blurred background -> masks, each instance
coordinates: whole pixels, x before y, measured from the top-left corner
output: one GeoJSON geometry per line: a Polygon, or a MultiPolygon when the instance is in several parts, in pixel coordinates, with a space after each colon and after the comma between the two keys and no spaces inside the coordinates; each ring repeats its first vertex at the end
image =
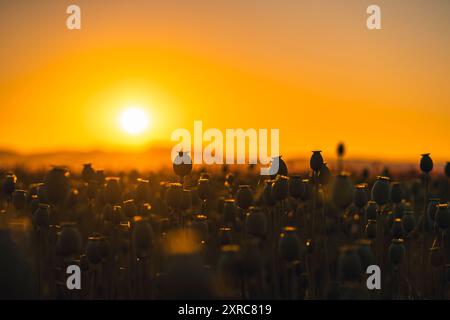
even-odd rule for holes
{"type": "Polygon", "coordinates": [[[445,0],[376,1],[381,8],[382,30],[371,31],[366,28],[367,8],[373,1],[357,0],[335,1],[269,1],[265,0],[231,1],[176,0],[160,1],[131,0],[127,1],[76,1],[81,9],[81,30],[69,31],[66,27],[66,1],[10,1],[0,0],[0,116],[3,120],[0,126],[0,160],[4,163],[21,162],[29,164],[63,163],[93,161],[105,167],[130,163],[141,168],[169,163],[170,135],[175,128],[193,129],[193,120],[202,120],[205,128],[280,128],[280,151],[286,159],[307,159],[311,150],[319,149],[330,156],[339,141],[346,141],[348,159],[357,161],[378,160],[402,163],[415,162],[420,153],[431,152],[437,164],[449,158],[450,83],[449,2],[445,0]]]}

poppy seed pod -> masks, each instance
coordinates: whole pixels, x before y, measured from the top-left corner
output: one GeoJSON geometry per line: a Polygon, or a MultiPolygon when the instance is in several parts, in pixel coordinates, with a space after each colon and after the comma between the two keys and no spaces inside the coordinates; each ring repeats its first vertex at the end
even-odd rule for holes
{"type": "Polygon", "coordinates": [[[31,198],[29,206],[30,210],[31,213],[34,214],[34,212],[38,209],[39,205],[39,201],[37,197],[37,195],[32,195],[31,198]]]}
{"type": "Polygon", "coordinates": [[[46,193],[45,188],[46,190],[44,183],[38,183],[37,186],[37,195],[40,202],[41,203],[48,203],[47,196],[46,198],[46,193]]]}
{"type": "Polygon", "coordinates": [[[288,177],[284,176],[278,175],[272,185],[272,194],[273,198],[277,201],[281,201],[286,199],[288,195],[289,191],[289,181],[288,177]]]}
{"type": "Polygon", "coordinates": [[[226,199],[224,202],[223,212],[224,222],[227,224],[233,224],[235,220],[237,211],[236,204],[234,199],[226,199]]]}
{"type": "Polygon", "coordinates": [[[450,212],[448,208],[448,204],[438,204],[437,206],[437,210],[435,216],[435,221],[439,228],[442,229],[446,229],[449,227],[450,223],[450,212]]]}
{"type": "Polygon", "coordinates": [[[387,204],[389,200],[389,196],[390,186],[389,184],[390,178],[382,176],[378,176],[376,181],[373,186],[372,189],[371,194],[373,202],[374,201],[380,206],[387,204]]]}
{"type": "Polygon", "coordinates": [[[402,239],[393,239],[390,244],[388,252],[389,252],[389,259],[392,264],[397,265],[401,262],[405,254],[404,240],[402,239]]]}
{"type": "Polygon", "coordinates": [[[124,201],[122,206],[123,212],[127,218],[131,219],[132,218],[136,215],[138,210],[134,200],[133,199],[129,199],[129,200],[124,201]]]}
{"type": "Polygon", "coordinates": [[[344,143],[340,142],[337,147],[337,153],[338,157],[342,157],[345,153],[345,147],[344,143]]]}
{"type": "Polygon", "coordinates": [[[227,227],[221,227],[220,229],[219,227],[218,238],[218,242],[220,246],[222,246],[227,245],[232,243],[232,239],[231,228],[227,227]]]}
{"type": "Polygon", "coordinates": [[[361,239],[356,242],[358,248],[357,251],[358,254],[361,262],[362,270],[366,270],[368,266],[375,264],[375,257],[371,248],[372,241],[365,239],[361,239]]]}
{"type": "Polygon", "coordinates": [[[365,184],[358,184],[356,187],[354,197],[354,203],[357,208],[361,209],[365,207],[368,201],[367,192],[367,185],[365,184]]]}
{"type": "Polygon", "coordinates": [[[188,175],[192,170],[192,161],[188,153],[180,151],[174,160],[173,165],[173,169],[176,175],[182,178],[188,175]]]}
{"type": "Polygon", "coordinates": [[[247,210],[253,203],[253,196],[250,185],[240,185],[237,192],[236,197],[237,203],[240,208],[244,210],[247,210]]]}
{"type": "Polygon", "coordinates": [[[95,171],[92,167],[92,165],[91,163],[87,163],[83,165],[83,170],[82,168],[81,176],[84,182],[90,182],[90,181],[95,179],[95,171]]]}
{"type": "Polygon", "coordinates": [[[300,198],[304,201],[308,201],[313,195],[314,191],[314,187],[312,182],[308,179],[303,179],[302,182],[302,192],[300,198]]]}
{"type": "Polygon", "coordinates": [[[223,275],[228,275],[232,277],[232,278],[240,276],[241,268],[241,262],[240,247],[241,246],[237,245],[228,244],[221,247],[220,255],[218,261],[218,268],[219,272],[223,275]]]}
{"type": "Polygon", "coordinates": [[[326,162],[324,162],[319,170],[318,177],[319,183],[323,186],[327,185],[330,181],[331,177],[331,173],[328,167],[326,162]]]}
{"type": "Polygon", "coordinates": [[[399,182],[393,182],[390,187],[390,198],[391,202],[396,203],[396,204],[401,202],[403,198],[403,191],[401,186],[399,182]]]}
{"type": "Polygon", "coordinates": [[[332,192],[332,199],[334,203],[339,209],[343,210],[347,208],[353,201],[354,197],[354,187],[349,178],[349,175],[345,173],[340,173],[342,174],[337,175],[334,182],[332,192]]]}
{"type": "Polygon", "coordinates": [[[444,169],[444,172],[447,178],[450,178],[450,162],[447,162],[444,169]]]}
{"type": "Polygon", "coordinates": [[[183,210],[187,210],[191,207],[192,203],[191,190],[185,189],[183,189],[182,192],[181,200],[181,204],[180,209],[183,210]]]}
{"type": "Polygon", "coordinates": [[[287,176],[288,174],[288,169],[286,164],[282,158],[282,157],[283,156],[273,157],[269,171],[272,175],[273,176],[280,175],[287,176]],[[278,168],[275,167],[277,166],[276,164],[278,161],[278,168]],[[277,169],[279,170],[274,170],[277,169]]]}
{"type": "Polygon", "coordinates": [[[368,222],[365,228],[365,231],[367,238],[371,239],[375,239],[377,233],[376,226],[376,221],[374,220],[368,220],[368,222]]]}
{"type": "Polygon", "coordinates": [[[211,188],[210,181],[209,179],[201,178],[198,180],[197,189],[197,193],[199,198],[203,200],[208,200],[211,195],[211,188]]]}
{"type": "Polygon", "coordinates": [[[288,262],[292,262],[300,259],[301,247],[300,240],[297,234],[297,228],[290,226],[286,226],[288,227],[284,227],[282,232],[280,235],[278,246],[279,246],[279,252],[282,259],[288,262]]]}
{"type": "Polygon", "coordinates": [[[93,199],[97,196],[98,190],[98,183],[96,180],[92,180],[87,183],[87,188],[86,192],[87,196],[89,199],[93,199]]]}
{"type": "Polygon", "coordinates": [[[152,241],[154,237],[153,233],[153,229],[146,219],[137,216],[133,218],[134,222],[132,228],[132,241],[134,249],[139,253],[146,253],[150,249],[152,241]]]}
{"type": "Polygon", "coordinates": [[[209,233],[208,217],[206,215],[200,214],[195,214],[193,218],[191,225],[192,230],[197,234],[200,240],[205,241],[208,239],[209,233]]]}
{"type": "Polygon", "coordinates": [[[394,238],[400,238],[404,236],[404,231],[402,221],[403,220],[399,218],[395,218],[392,224],[391,230],[391,234],[393,237],[394,238]]]}
{"type": "Polygon", "coordinates": [[[426,153],[421,155],[420,166],[421,171],[425,173],[428,173],[432,171],[433,167],[433,162],[430,156],[430,153],[426,153]]]}
{"type": "Polygon", "coordinates": [[[361,261],[357,252],[358,247],[354,246],[346,246],[340,249],[340,254],[338,260],[338,278],[342,281],[359,281],[362,276],[362,268],[361,261]]]}
{"type": "Polygon", "coordinates": [[[318,172],[322,166],[324,161],[323,162],[323,158],[321,154],[321,151],[312,151],[312,154],[310,160],[310,167],[313,171],[318,172]]]}
{"type": "Polygon", "coordinates": [[[27,199],[27,192],[24,190],[19,190],[17,189],[13,192],[12,197],[12,201],[14,206],[16,210],[21,210],[25,208],[26,207],[27,199]]]}
{"type": "Polygon", "coordinates": [[[50,216],[50,207],[49,205],[40,203],[37,209],[34,211],[33,216],[33,222],[35,226],[42,228],[48,228],[49,224],[50,216]]]}
{"type": "Polygon", "coordinates": [[[433,198],[429,200],[427,207],[427,214],[429,218],[430,219],[434,221],[435,219],[435,215],[437,210],[437,206],[440,202],[440,199],[436,198],[433,198]]]}
{"type": "Polygon", "coordinates": [[[265,235],[267,231],[267,219],[265,215],[262,211],[255,207],[251,207],[250,206],[249,211],[246,215],[245,224],[245,229],[247,233],[254,236],[259,238],[263,238],[265,235]]]}
{"type": "Polygon", "coordinates": [[[89,236],[86,246],[86,256],[89,262],[93,264],[97,264],[101,262],[101,258],[102,258],[99,247],[100,239],[98,236],[91,236],[90,238],[89,236]]]}
{"type": "Polygon", "coordinates": [[[166,202],[169,207],[173,209],[180,209],[182,204],[183,190],[183,186],[179,183],[170,183],[165,195],[166,199],[166,202]]]}
{"type": "Polygon", "coordinates": [[[289,195],[298,200],[301,196],[303,187],[302,183],[302,179],[301,176],[296,175],[289,178],[289,195]]]}
{"type": "Polygon", "coordinates": [[[44,179],[46,198],[51,204],[55,204],[60,203],[65,200],[70,190],[70,186],[68,176],[68,172],[65,168],[59,167],[54,167],[49,171],[48,171],[44,179]]]}
{"type": "Polygon", "coordinates": [[[121,199],[121,192],[120,179],[111,177],[106,179],[106,185],[104,191],[104,195],[106,202],[112,205],[114,205],[120,203],[121,199]]]}
{"type": "Polygon", "coordinates": [[[79,254],[81,249],[81,237],[79,232],[75,223],[61,223],[61,231],[58,238],[56,245],[58,253],[66,257],[79,254]]]}
{"type": "Polygon", "coordinates": [[[274,198],[272,194],[272,185],[274,182],[274,180],[266,180],[265,183],[263,191],[263,197],[264,203],[265,205],[270,207],[275,205],[276,204],[276,200],[274,198]]]}
{"type": "Polygon", "coordinates": [[[375,201],[368,201],[368,202],[366,210],[366,215],[368,220],[377,220],[377,216],[378,206],[375,201]]]}
{"type": "Polygon", "coordinates": [[[14,174],[10,173],[6,175],[2,186],[3,193],[8,196],[9,196],[14,192],[17,180],[17,178],[14,174]]]}
{"type": "Polygon", "coordinates": [[[111,247],[110,242],[109,242],[107,237],[103,236],[100,236],[99,239],[99,247],[100,253],[103,259],[105,259],[110,255],[111,251],[111,247]]]}
{"type": "Polygon", "coordinates": [[[106,177],[104,171],[104,170],[99,169],[101,170],[97,170],[95,174],[95,180],[101,185],[103,185],[105,183],[106,177]]]}
{"type": "Polygon", "coordinates": [[[139,203],[146,202],[150,200],[150,190],[149,181],[144,179],[137,179],[137,184],[135,192],[135,200],[139,203]]]}
{"type": "Polygon", "coordinates": [[[407,235],[410,234],[411,231],[414,230],[415,226],[415,220],[414,216],[412,212],[409,212],[404,215],[402,219],[403,228],[405,232],[407,235]]]}

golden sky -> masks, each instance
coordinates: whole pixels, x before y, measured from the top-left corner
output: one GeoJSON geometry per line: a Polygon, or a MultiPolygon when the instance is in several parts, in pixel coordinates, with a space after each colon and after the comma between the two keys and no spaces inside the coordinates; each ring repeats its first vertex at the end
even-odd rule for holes
{"type": "Polygon", "coordinates": [[[305,154],[317,148],[332,155],[338,141],[346,141],[349,156],[382,159],[416,159],[420,153],[429,152],[439,161],[450,159],[450,0],[345,1],[257,0],[181,0],[147,1],[142,0],[10,1],[0,0],[0,147],[26,153],[59,150],[115,150],[142,149],[154,144],[175,145],[170,140],[171,132],[177,128],[193,129],[193,120],[202,120],[205,128],[280,128],[281,153],[287,156],[305,154]],[[129,136],[117,125],[117,116],[124,109],[132,105],[150,112],[152,125],[144,135],[129,136]],[[366,27],[366,7],[374,2],[381,7],[383,30],[369,31],[366,27]],[[77,31],[66,30],[66,7],[73,2],[81,7],[82,29],[77,31]]]}

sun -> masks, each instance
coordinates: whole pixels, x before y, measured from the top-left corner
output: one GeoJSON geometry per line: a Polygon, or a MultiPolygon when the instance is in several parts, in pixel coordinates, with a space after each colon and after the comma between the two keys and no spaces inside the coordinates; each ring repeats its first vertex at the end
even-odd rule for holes
{"type": "Polygon", "coordinates": [[[141,134],[149,128],[150,122],[150,114],[143,109],[138,107],[128,107],[120,113],[118,118],[121,129],[126,133],[130,135],[137,135],[141,134]]]}

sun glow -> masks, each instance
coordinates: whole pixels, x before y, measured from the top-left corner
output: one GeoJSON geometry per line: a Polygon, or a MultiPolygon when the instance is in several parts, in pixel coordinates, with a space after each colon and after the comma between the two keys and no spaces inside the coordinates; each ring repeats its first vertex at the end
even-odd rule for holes
{"type": "Polygon", "coordinates": [[[150,124],[150,114],[141,108],[135,107],[128,107],[122,111],[119,115],[119,124],[122,130],[126,133],[130,135],[138,135],[143,133],[149,128],[150,124]]]}

